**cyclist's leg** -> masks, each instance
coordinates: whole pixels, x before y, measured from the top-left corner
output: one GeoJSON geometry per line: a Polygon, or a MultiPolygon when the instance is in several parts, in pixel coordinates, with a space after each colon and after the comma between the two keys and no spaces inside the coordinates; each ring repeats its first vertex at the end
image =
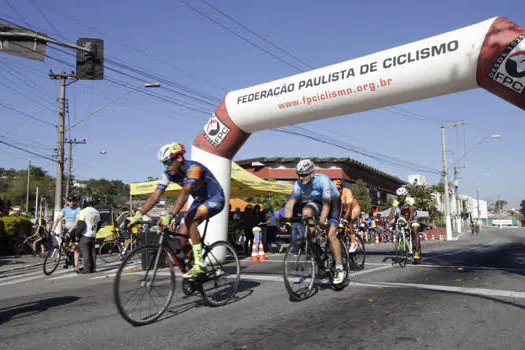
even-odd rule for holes
{"type": "Polygon", "coordinates": [[[416,263],[420,263],[421,257],[421,249],[419,231],[419,224],[416,220],[411,223],[411,229],[412,235],[415,240],[416,250],[414,254],[414,262],[416,263]]]}
{"type": "Polygon", "coordinates": [[[216,195],[203,201],[196,197],[184,218],[185,225],[189,233],[191,239],[194,256],[194,264],[191,270],[184,274],[184,278],[194,278],[205,271],[205,265],[203,260],[201,239],[199,230],[198,229],[198,225],[207,219],[212,217],[218,213],[223,209],[225,201],[223,195],[216,195]]]}

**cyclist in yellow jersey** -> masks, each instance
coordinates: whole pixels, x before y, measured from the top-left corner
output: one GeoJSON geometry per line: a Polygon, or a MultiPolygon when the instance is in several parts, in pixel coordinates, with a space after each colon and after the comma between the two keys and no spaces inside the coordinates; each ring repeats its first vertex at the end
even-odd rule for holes
{"type": "Polygon", "coordinates": [[[353,195],[352,191],[347,188],[343,188],[341,180],[337,179],[332,180],[332,181],[340,193],[341,195],[340,197],[342,204],[343,215],[341,217],[341,223],[346,226],[348,226],[349,232],[350,230],[351,245],[349,248],[349,253],[355,252],[357,248],[353,223],[359,216],[361,212],[360,206],[358,202],[353,195]]]}
{"type": "Polygon", "coordinates": [[[400,215],[407,219],[412,231],[413,237],[415,239],[416,249],[414,253],[414,264],[421,264],[421,251],[419,231],[419,224],[417,221],[417,213],[415,205],[415,201],[413,197],[408,197],[408,192],[405,187],[401,187],[396,190],[397,199],[393,201],[391,210],[389,216],[389,221],[391,221],[396,214],[396,216],[400,215]]]}

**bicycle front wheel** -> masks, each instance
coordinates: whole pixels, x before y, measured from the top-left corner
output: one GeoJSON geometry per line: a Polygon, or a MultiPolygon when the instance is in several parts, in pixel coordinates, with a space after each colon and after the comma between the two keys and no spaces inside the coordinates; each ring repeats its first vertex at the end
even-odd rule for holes
{"type": "Polygon", "coordinates": [[[311,296],[314,288],[315,280],[315,275],[316,265],[313,252],[310,245],[311,243],[302,238],[291,242],[287,249],[284,259],[283,274],[285,286],[291,300],[296,301],[303,300],[311,296]]]}
{"type": "Polygon", "coordinates": [[[49,252],[48,253],[45,257],[43,265],[43,271],[45,275],[50,275],[56,270],[60,263],[61,257],[61,252],[60,248],[56,247],[49,252]]]}
{"type": "Polygon", "coordinates": [[[114,283],[114,298],[118,311],[125,320],[134,325],[144,325],[155,321],[166,311],[173,297],[175,289],[175,276],[172,265],[168,268],[158,268],[165,256],[163,249],[152,245],[147,245],[134,250],[123,260],[117,272],[114,283]]]}
{"type": "Polygon", "coordinates": [[[400,234],[396,247],[396,261],[399,265],[399,266],[404,268],[406,266],[408,259],[408,249],[406,240],[404,236],[400,234]]]}
{"type": "MultiPolygon", "coordinates": [[[[366,250],[364,242],[361,236],[359,235],[355,235],[356,246],[356,250],[352,253],[350,253],[350,256],[351,262],[350,266],[352,270],[361,270],[364,268],[366,257],[366,250]]],[[[345,242],[347,245],[348,250],[350,248],[349,243],[345,242]]]]}
{"type": "Polygon", "coordinates": [[[115,262],[119,260],[121,251],[121,248],[119,243],[114,241],[107,241],[109,242],[105,242],[100,246],[99,251],[99,255],[104,262],[109,263],[115,262]]]}
{"type": "Polygon", "coordinates": [[[233,298],[237,291],[240,279],[240,263],[236,251],[230,244],[225,241],[218,241],[204,248],[203,258],[206,265],[206,272],[201,283],[201,293],[209,305],[214,306],[221,306],[226,304],[233,298]]]}

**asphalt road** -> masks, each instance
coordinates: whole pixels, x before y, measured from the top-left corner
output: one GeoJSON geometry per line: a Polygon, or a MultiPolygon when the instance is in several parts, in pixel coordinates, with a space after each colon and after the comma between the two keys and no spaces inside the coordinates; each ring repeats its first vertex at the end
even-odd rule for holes
{"type": "Polygon", "coordinates": [[[121,318],[115,308],[112,295],[113,276],[116,265],[100,266],[96,275],[79,275],[67,270],[58,271],[50,277],[44,276],[38,267],[0,273],[0,349],[202,349],[207,348],[230,349],[309,349],[326,348],[345,349],[525,349],[525,330],[522,323],[525,305],[525,229],[487,229],[478,236],[461,235],[458,241],[424,242],[422,266],[392,267],[393,246],[389,244],[377,247],[370,246],[365,270],[353,274],[351,284],[339,293],[329,288],[320,288],[314,296],[302,302],[290,302],[281,278],[282,255],[271,256],[269,261],[255,264],[242,261],[242,284],[236,299],[225,307],[213,308],[203,305],[200,296],[183,297],[178,279],[177,293],[168,311],[155,323],[141,327],[133,327],[121,318]]]}

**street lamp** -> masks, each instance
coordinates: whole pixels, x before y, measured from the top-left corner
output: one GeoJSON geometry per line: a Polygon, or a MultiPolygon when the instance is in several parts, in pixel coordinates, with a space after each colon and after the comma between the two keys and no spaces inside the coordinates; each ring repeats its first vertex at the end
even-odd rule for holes
{"type": "MultiPolygon", "coordinates": [[[[65,132],[71,129],[79,124],[97,113],[108,106],[119,100],[119,99],[136,90],[143,87],[146,88],[155,88],[160,87],[160,83],[142,83],[140,85],[130,89],[123,94],[112,100],[106,104],[98,108],[94,111],[82,119],[67,128],[64,127],[62,118],[62,123],[59,126],[58,135],[59,133],[58,151],[59,159],[57,163],[57,171],[55,193],[55,213],[58,213],[60,211],[62,204],[62,188],[63,166],[63,159],[62,155],[64,154],[64,136],[65,132]]],[[[60,96],[65,96],[65,83],[62,87],[63,91],[60,96]]]]}

